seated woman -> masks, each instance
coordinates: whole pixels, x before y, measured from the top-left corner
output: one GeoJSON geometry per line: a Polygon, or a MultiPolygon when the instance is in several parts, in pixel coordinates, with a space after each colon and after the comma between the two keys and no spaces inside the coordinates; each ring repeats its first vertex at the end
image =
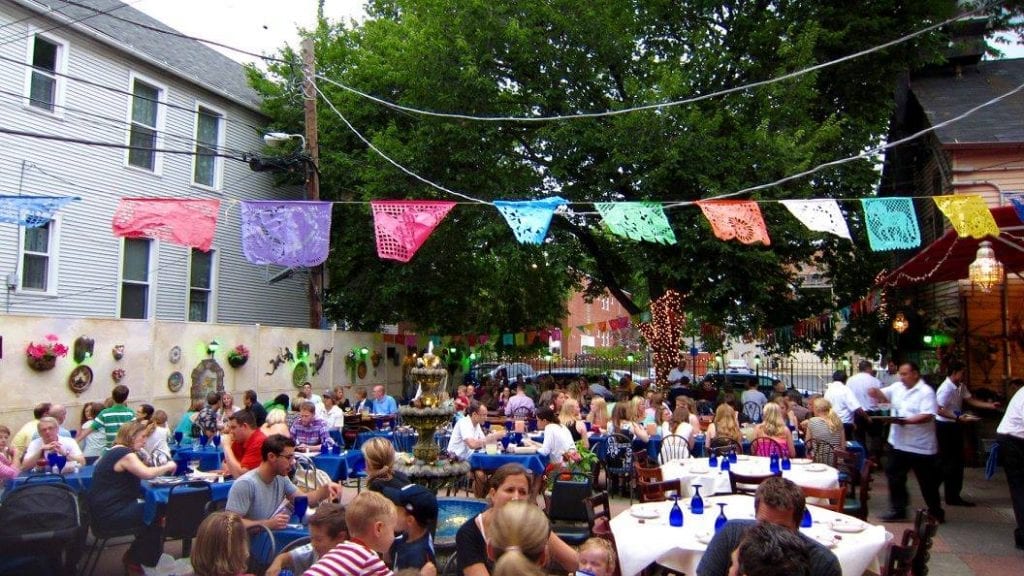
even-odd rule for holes
{"type": "Polygon", "coordinates": [[[609,421],[609,412],[606,401],[602,396],[594,395],[590,402],[590,410],[586,420],[591,423],[591,429],[596,434],[601,434],[607,430],[609,421]]]}
{"type": "Polygon", "coordinates": [[[649,436],[644,426],[638,423],[632,421],[631,412],[635,415],[636,411],[634,404],[627,402],[618,402],[613,410],[611,420],[608,425],[608,434],[616,433],[625,435],[632,438],[636,441],[646,444],[649,440],[649,436]]]}
{"type": "Polygon", "coordinates": [[[373,437],[366,441],[361,448],[365,460],[367,479],[367,484],[370,490],[381,492],[384,487],[391,487],[399,490],[412,482],[405,474],[394,470],[394,465],[396,454],[394,447],[390,441],[382,437],[373,437]]]}
{"type": "Polygon", "coordinates": [[[95,463],[92,483],[85,496],[90,507],[92,525],[114,531],[122,529],[136,528],[136,537],[122,559],[129,573],[142,573],[141,564],[155,567],[162,551],[162,528],[157,521],[148,526],[143,520],[144,503],[139,499],[142,479],[151,479],[164,474],[173,474],[177,464],[172,461],[157,467],[147,467],[135,453],[144,446],[147,439],[147,425],[139,421],[124,423],[118,432],[113,447],[95,463]]]}
{"type": "MultiPolygon", "coordinates": [[[[770,438],[777,443],[781,451],[780,455],[786,457],[795,455],[793,437],[783,418],[781,408],[776,403],[767,403],[762,414],[763,421],[755,426],[755,438],[770,438]]],[[[760,448],[755,455],[762,456],[770,456],[771,448],[760,448]]]]}
{"type": "Polygon", "coordinates": [[[541,576],[546,573],[543,568],[548,563],[548,544],[551,534],[550,523],[544,513],[539,507],[527,502],[510,502],[492,514],[486,526],[489,537],[487,544],[488,558],[494,562],[494,576],[541,576]]]}
{"type": "Polygon", "coordinates": [[[662,431],[663,437],[674,434],[686,439],[688,450],[692,450],[694,443],[695,430],[690,421],[691,414],[685,403],[679,403],[670,420],[666,421],[662,431]]]}
{"type": "Polygon", "coordinates": [[[584,448],[589,446],[588,434],[585,422],[581,416],[579,403],[574,399],[568,398],[562,403],[562,408],[558,416],[558,422],[568,430],[574,442],[583,441],[584,448]]]}
{"type": "Polygon", "coordinates": [[[274,408],[269,410],[264,424],[260,429],[266,438],[276,434],[291,438],[291,433],[287,421],[287,416],[285,410],[280,408],[274,408]]]}
{"type": "Polygon", "coordinates": [[[706,436],[709,448],[714,448],[724,446],[733,445],[739,450],[742,446],[742,436],[738,422],[737,414],[733,407],[723,402],[716,410],[713,422],[709,425],[706,432],[706,436]]]}
{"type": "MultiPolygon", "coordinates": [[[[530,483],[528,471],[521,465],[514,463],[502,465],[493,473],[489,480],[488,498],[491,507],[470,519],[456,533],[457,565],[458,573],[464,576],[489,576],[495,568],[494,561],[488,553],[491,533],[490,522],[494,515],[509,503],[520,501],[528,502],[530,495],[530,483]]],[[[547,533],[546,546],[551,559],[562,568],[561,573],[573,572],[577,569],[578,559],[576,551],[553,533],[547,533]]],[[[531,504],[526,504],[542,513],[539,508],[531,504]]]]}
{"type": "MultiPolygon", "coordinates": [[[[174,432],[182,434],[182,439],[179,445],[186,446],[193,445],[195,436],[194,432],[198,433],[198,429],[195,425],[195,421],[199,411],[202,409],[205,403],[203,400],[194,400],[187,411],[183,414],[174,432]]],[[[89,439],[93,436],[103,439],[103,435],[94,435],[90,434],[86,439],[86,446],[83,447],[86,457],[93,455],[88,449],[89,439]]],[[[102,455],[102,450],[105,446],[102,440],[100,440],[100,449],[96,456],[102,455]]],[[[99,412],[97,411],[90,416],[90,422],[99,412]]],[[[86,427],[83,422],[83,431],[86,427]]],[[[102,410],[102,403],[99,408],[102,410]]]]}
{"type": "MultiPolygon", "coordinates": [[[[805,437],[808,443],[812,440],[824,441],[836,448],[845,447],[845,432],[841,420],[833,409],[831,403],[823,397],[815,398],[812,405],[814,417],[807,419],[805,437]]],[[[807,455],[813,458],[813,453],[807,455]]]]}

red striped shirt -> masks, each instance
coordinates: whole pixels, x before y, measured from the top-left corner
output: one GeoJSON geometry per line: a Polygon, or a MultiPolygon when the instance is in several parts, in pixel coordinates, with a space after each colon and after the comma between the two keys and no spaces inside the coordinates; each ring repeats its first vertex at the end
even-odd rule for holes
{"type": "Polygon", "coordinates": [[[337,545],[330,551],[324,555],[311,567],[305,572],[303,576],[392,576],[392,572],[384,563],[375,552],[360,544],[351,541],[347,541],[337,545]]]}

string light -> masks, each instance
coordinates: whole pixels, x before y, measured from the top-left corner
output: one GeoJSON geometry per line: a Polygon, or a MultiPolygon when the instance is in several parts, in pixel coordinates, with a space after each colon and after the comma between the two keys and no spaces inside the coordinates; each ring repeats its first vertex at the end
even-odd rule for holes
{"type": "Polygon", "coordinates": [[[676,290],[670,290],[651,303],[651,322],[640,325],[640,330],[650,345],[653,352],[653,361],[655,369],[655,379],[651,386],[655,391],[668,385],[668,372],[677,364],[682,333],[685,320],[681,306],[681,296],[676,290]]]}

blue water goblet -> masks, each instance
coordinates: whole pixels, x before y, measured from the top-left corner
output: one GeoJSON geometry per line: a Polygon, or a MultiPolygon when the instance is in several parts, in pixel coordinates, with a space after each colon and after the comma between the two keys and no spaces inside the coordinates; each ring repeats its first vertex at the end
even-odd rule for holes
{"type": "Polygon", "coordinates": [[[48,465],[48,472],[58,465],[57,464],[59,456],[56,452],[50,452],[46,453],[46,458],[48,465]]]}
{"type": "Polygon", "coordinates": [[[56,465],[58,472],[62,473],[64,469],[67,464],[68,460],[67,456],[63,455],[58,455],[56,461],[56,465]]]}
{"type": "Polygon", "coordinates": [[[201,444],[201,449],[205,450],[209,441],[209,437],[204,433],[199,436],[200,446],[201,444]]]}
{"type": "Polygon", "coordinates": [[[513,431],[514,427],[514,422],[511,420],[506,420],[505,425],[506,431],[510,433],[513,431]]]}
{"type": "Polygon", "coordinates": [[[180,446],[184,437],[184,436],[183,432],[179,431],[175,431],[173,436],[175,441],[176,445],[180,446]]]}
{"type": "Polygon", "coordinates": [[[720,531],[724,527],[728,520],[724,512],[724,510],[728,503],[717,503],[720,508],[720,512],[715,521],[715,532],[720,531]]]}
{"type": "Polygon", "coordinates": [[[730,470],[731,466],[730,458],[723,457],[721,458],[720,469],[722,472],[727,472],[730,470]]]}
{"type": "Polygon", "coordinates": [[[733,451],[729,453],[728,459],[730,463],[737,463],[738,459],[738,455],[736,451],[733,451]]]}
{"type": "Polygon", "coordinates": [[[297,518],[297,523],[301,525],[304,521],[305,516],[308,506],[308,497],[299,495],[293,498],[294,513],[297,518]]]}
{"type": "Polygon", "coordinates": [[[218,434],[213,436],[212,440],[213,446],[214,444],[215,449],[220,447],[221,441],[221,436],[218,434]]]}
{"type": "Polygon", "coordinates": [[[709,459],[709,467],[713,468],[718,467],[718,456],[716,452],[711,452],[709,459]]]}

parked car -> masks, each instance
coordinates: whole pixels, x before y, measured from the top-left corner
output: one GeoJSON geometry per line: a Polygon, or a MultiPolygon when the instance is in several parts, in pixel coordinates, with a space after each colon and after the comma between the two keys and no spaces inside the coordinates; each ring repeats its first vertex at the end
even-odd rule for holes
{"type": "Polygon", "coordinates": [[[727,384],[737,391],[741,391],[746,389],[750,380],[755,378],[758,382],[758,389],[770,397],[773,391],[775,383],[781,380],[769,374],[739,373],[727,372],[723,373],[719,372],[710,372],[705,375],[703,379],[711,379],[715,383],[716,387],[720,389],[727,384]]]}
{"type": "Polygon", "coordinates": [[[502,371],[509,382],[514,381],[520,373],[526,378],[531,378],[536,379],[538,375],[534,368],[526,363],[517,362],[515,363],[478,363],[472,367],[467,375],[466,380],[470,381],[475,384],[479,384],[487,377],[496,379],[502,371]]]}

